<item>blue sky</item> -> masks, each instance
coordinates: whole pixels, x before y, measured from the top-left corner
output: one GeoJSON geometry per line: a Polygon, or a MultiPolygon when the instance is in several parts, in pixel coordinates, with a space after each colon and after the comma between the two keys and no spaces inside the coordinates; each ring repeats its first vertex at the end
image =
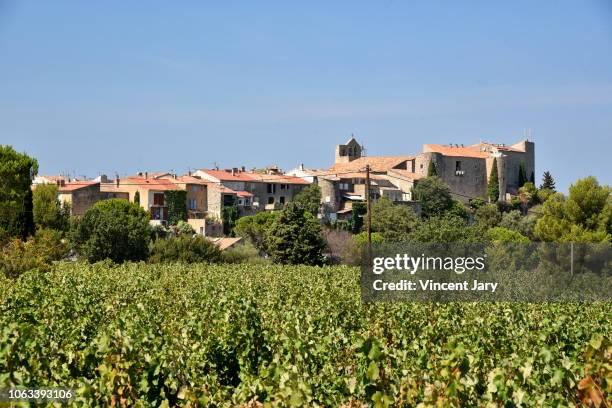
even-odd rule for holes
{"type": "Polygon", "coordinates": [[[141,170],[172,170],[184,173],[188,168],[250,166],[276,164],[288,170],[302,163],[310,167],[327,167],[333,162],[334,146],[354,134],[366,147],[369,155],[401,155],[420,152],[423,143],[474,143],[480,140],[513,143],[524,137],[524,128],[530,128],[536,144],[537,182],[544,170],[550,170],[563,191],[577,178],[595,174],[602,183],[611,184],[612,116],[612,2],[607,0],[508,1],[250,2],[45,2],[0,0],[0,142],[37,156],[42,174],[69,172],[76,175],[131,174],[141,170]]]}

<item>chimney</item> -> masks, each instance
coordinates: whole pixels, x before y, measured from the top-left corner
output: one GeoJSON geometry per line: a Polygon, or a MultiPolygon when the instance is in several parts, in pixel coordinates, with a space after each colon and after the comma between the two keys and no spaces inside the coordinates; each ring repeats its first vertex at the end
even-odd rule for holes
{"type": "Polygon", "coordinates": [[[189,176],[192,176],[191,170],[189,170],[188,173],[189,176]]]}
{"type": "Polygon", "coordinates": [[[246,170],[245,166],[242,166],[241,168],[241,172],[245,172],[246,170]]]}
{"type": "Polygon", "coordinates": [[[302,162],[299,167],[299,170],[303,171],[304,169],[304,165],[302,162]]]}
{"type": "Polygon", "coordinates": [[[145,179],[148,179],[148,172],[145,172],[145,179]]]}
{"type": "Polygon", "coordinates": [[[236,168],[232,168],[231,171],[231,175],[234,176],[235,174],[235,172],[236,168]]]}
{"type": "Polygon", "coordinates": [[[118,176],[116,179],[116,187],[118,188],[120,184],[120,180],[118,176]]]}

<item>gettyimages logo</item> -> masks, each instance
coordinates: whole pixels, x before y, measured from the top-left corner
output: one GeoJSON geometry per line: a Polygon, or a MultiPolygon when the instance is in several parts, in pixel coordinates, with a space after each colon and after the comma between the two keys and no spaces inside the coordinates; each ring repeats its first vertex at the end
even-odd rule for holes
{"type": "Polygon", "coordinates": [[[422,253],[419,257],[414,257],[407,254],[397,254],[393,257],[377,257],[373,258],[373,273],[378,275],[390,270],[405,271],[412,275],[416,274],[420,269],[425,271],[434,270],[453,271],[457,274],[461,274],[467,271],[472,271],[476,270],[481,271],[485,269],[485,263],[486,253],[478,257],[454,257],[426,256],[422,253]]]}

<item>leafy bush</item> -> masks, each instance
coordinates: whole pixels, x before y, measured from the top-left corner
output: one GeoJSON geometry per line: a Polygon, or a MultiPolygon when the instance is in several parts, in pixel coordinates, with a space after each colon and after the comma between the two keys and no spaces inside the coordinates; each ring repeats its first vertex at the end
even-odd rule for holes
{"type": "Polygon", "coordinates": [[[193,228],[188,222],[182,220],[177,223],[176,228],[178,234],[185,235],[190,235],[190,236],[195,234],[195,230],[193,228]]]}
{"type": "Polygon", "coordinates": [[[240,263],[261,264],[265,264],[270,263],[269,260],[261,256],[259,251],[253,244],[249,242],[242,243],[244,244],[237,245],[222,252],[222,261],[226,263],[240,263]]]}
{"type": "Polygon", "coordinates": [[[0,252],[0,274],[4,274],[7,277],[14,278],[31,269],[48,270],[53,262],[60,260],[65,256],[68,251],[68,246],[66,242],[62,240],[61,235],[58,231],[41,229],[36,232],[36,235],[25,242],[18,239],[12,239],[2,246],[0,252]]]}
{"type": "Polygon", "coordinates": [[[491,242],[498,243],[528,243],[530,242],[529,238],[516,231],[511,230],[501,227],[495,227],[488,230],[487,233],[488,238],[491,242]]]}
{"type": "Polygon", "coordinates": [[[192,237],[193,236],[180,235],[182,236],[156,240],[152,245],[149,261],[153,263],[176,262],[192,263],[205,262],[217,262],[221,260],[221,253],[217,246],[207,239],[200,235],[192,237]]]}
{"type": "Polygon", "coordinates": [[[89,209],[81,219],[76,219],[71,227],[71,235],[75,248],[79,255],[92,262],[108,259],[116,262],[145,260],[148,256],[148,246],[151,234],[151,229],[149,223],[149,214],[139,206],[126,200],[120,199],[111,199],[98,202],[89,209]]]}

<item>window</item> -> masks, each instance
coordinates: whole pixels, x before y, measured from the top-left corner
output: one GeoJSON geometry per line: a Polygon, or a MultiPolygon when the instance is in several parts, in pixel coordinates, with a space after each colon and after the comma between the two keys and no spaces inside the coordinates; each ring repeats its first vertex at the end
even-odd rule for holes
{"type": "Polygon", "coordinates": [[[154,193],[153,198],[153,205],[158,206],[164,206],[164,193],[154,193]]]}
{"type": "Polygon", "coordinates": [[[420,164],[420,169],[423,169],[423,163],[420,164]]]}
{"type": "Polygon", "coordinates": [[[280,188],[281,190],[285,189],[289,189],[289,185],[287,184],[280,184],[280,188]]]}
{"type": "Polygon", "coordinates": [[[267,184],[267,193],[270,194],[275,194],[276,190],[276,185],[274,184],[267,184]]]}
{"type": "Polygon", "coordinates": [[[274,204],[274,198],[275,197],[272,196],[268,197],[268,201],[267,199],[268,204],[274,204]]]}
{"type": "Polygon", "coordinates": [[[194,192],[199,192],[200,190],[200,186],[196,185],[193,185],[191,189],[193,193],[194,192]]]}
{"type": "Polygon", "coordinates": [[[189,199],[189,209],[194,210],[197,208],[197,204],[196,199],[189,199]]]}
{"type": "Polygon", "coordinates": [[[462,164],[461,161],[456,161],[456,167],[455,165],[456,169],[454,170],[458,171],[461,171],[462,170],[461,165],[462,164]]]}
{"type": "Polygon", "coordinates": [[[238,205],[242,206],[244,205],[244,201],[241,197],[241,199],[238,199],[238,205]]]}
{"type": "Polygon", "coordinates": [[[279,201],[281,204],[285,204],[285,197],[283,196],[282,195],[279,199],[279,201]]]}
{"type": "Polygon", "coordinates": [[[347,183],[339,183],[339,189],[342,190],[349,190],[349,184],[347,183]]]}

